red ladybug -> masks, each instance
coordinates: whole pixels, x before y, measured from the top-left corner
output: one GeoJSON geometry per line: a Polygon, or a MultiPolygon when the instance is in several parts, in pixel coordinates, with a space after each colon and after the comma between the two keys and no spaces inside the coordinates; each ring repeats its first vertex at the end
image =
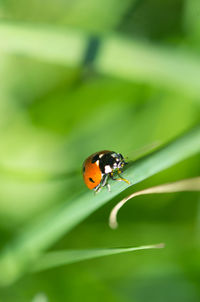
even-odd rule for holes
{"type": "Polygon", "coordinates": [[[107,186],[107,187],[110,192],[110,187],[107,183],[107,181],[109,177],[113,179],[114,180],[122,180],[130,184],[130,182],[119,175],[122,171],[123,167],[127,164],[124,159],[122,155],[113,151],[104,150],[95,153],[91,155],[84,161],[83,166],[83,175],[84,181],[86,185],[90,190],[94,189],[95,193],[96,192],[100,191],[102,187],[107,186]],[[114,179],[114,175],[120,176],[114,179]]]}

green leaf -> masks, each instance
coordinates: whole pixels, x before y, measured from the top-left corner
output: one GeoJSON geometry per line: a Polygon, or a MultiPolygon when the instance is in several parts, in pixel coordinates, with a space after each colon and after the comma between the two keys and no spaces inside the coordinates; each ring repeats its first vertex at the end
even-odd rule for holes
{"type": "Polygon", "coordinates": [[[31,271],[35,272],[44,270],[63,265],[74,263],[81,261],[100,257],[117,254],[141,250],[151,249],[162,248],[164,247],[164,244],[160,244],[152,245],[148,245],[136,247],[118,248],[97,249],[79,250],[78,250],[56,251],[45,254],[43,257],[39,258],[33,266],[31,271]]]}
{"type": "MultiPolygon", "coordinates": [[[[76,195],[71,199],[54,209],[48,214],[29,225],[24,226],[24,230],[19,235],[16,240],[7,245],[0,255],[0,270],[4,272],[0,277],[0,284],[6,284],[11,283],[24,273],[27,267],[40,256],[40,254],[52,245],[60,238],[92,213],[128,187],[124,182],[112,182],[111,193],[104,189],[99,193],[95,195],[92,191],[83,192],[76,195]]],[[[200,152],[200,125],[178,138],[156,151],[130,165],[123,175],[131,182],[131,186],[153,175],[170,167],[191,156],[200,152]]]]}

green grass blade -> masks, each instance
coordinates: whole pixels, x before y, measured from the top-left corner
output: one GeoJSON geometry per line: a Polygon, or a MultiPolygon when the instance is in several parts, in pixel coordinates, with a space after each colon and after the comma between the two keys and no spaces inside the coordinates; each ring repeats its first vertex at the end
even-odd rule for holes
{"type": "MultiPolygon", "coordinates": [[[[12,241],[0,255],[0,270],[5,272],[0,278],[0,283],[8,283],[13,281],[23,273],[26,267],[30,262],[35,260],[39,255],[53,244],[60,238],[93,212],[106,203],[121,192],[127,188],[127,184],[120,182],[113,182],[111,188],[111,192],[109,192],[105,189],[98,194],[94,195],[94,192],[89,191],[85,193],[81,193],[57,208],[52,210],[53,211],[39,220],[28,226],[25,226],[23,231],[13,243],[12,241]]],[[[170,167],[191,156],[200,152],[200,125],[187,133],[176,139],[167,145],[130,165],[124,173],[124,177],[130,180],[131,186],[161,171],[170,167]]]]}
{"type": "MultiPolygon", "coordinates": [[[[172,88],[178,91],[183,91],[195,96],[200,96],[200,59],[192,53],[188,53],[181,50],[166,48],[141,42],[134,40],[125,39],[121,36],[111,34],[109,35],[100,37],[101,42],[101,46],[96,59],[95,66],[98,72],[136,82],[143,82],[172,88]]],[[[48,26],[39,26],[34,24],[18,23],[0,22],[0,51],[10,54],[17,54],[34,57],[46,61],[73,67],[79,66],[83,60],[89,41],[89,33],[69,29],[65,29],[48,26]]]]}
{"type": "Polygon", "coordinates": [[[72,67],[78,66],[81,62],[87,46],[87,35],[74,30],[60,29],[55,28],[51,26],[43,26],[41,27],[33,24],[0,22],[0,50],[6,53],[11,54],[16,54],[34,57],[35,58],[54,63],[58,63],[72,67]]]}
{"type": "Polygon", "coordinates": [[[120,248],[98,249],[78,250],[56,251],[45,254],[43,257],[39,258],[33,266],[31,270],[35,272],[49,269],[55,267],[64,265],[74,263],[85,260],[106,256],[136,251],[141,250],[151,249],[162,248],[164,247],[164,244],[157,244],[155,245],[148,245],[136,247],[120,248]]]}
{"type": "Polygon", "coordinates": [[[96,68],[102,72],[102,73],[136,82],[144,82],[149,84],[165,86],[179,92],[183,90],[193,96],[199,96],[200,74],[200,61],[198,57],[191,53],[187,53],[180,49],[178,50],[167,48],[160,46],[153,45],[149,43],[143,43],[136,40],[131,40],[118,36],[110,36],[104,39],[103,39],[100,53],[95,64],[96,68]]]}

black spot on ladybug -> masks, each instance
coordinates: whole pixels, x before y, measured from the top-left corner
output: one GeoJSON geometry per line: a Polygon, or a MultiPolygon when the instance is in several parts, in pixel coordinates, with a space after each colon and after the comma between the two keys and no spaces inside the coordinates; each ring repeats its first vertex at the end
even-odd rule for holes
{"type": "Polygon", "coordinates": [[[90,162],[95,163],[98,159],[99,161],[99,154],[96,154],[92,159],[92,161],[90,162]]]}
{"type": "Polygon", "coordinates": [[[83,166],[83,170],[82,168],[83,174],[85,171],[85,166],[83,166]]]}
{"type": "Polygon", "coordinates": [[[89,178],[90,182],[95,183],[95,182],[91,177],[89,178]]]}

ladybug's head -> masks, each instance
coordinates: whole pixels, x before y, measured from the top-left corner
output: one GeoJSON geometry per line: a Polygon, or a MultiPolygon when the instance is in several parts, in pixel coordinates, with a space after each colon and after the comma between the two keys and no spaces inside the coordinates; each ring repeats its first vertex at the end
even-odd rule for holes
{"type": "Polygon", "coordinates": [[[115,160],[114,164],[113,165],[113,169],[120,169],[122,168],[127,164],[124,159],[122,155],[123,154],[117,153],[113,153],[112,156],[115,160]]]}

